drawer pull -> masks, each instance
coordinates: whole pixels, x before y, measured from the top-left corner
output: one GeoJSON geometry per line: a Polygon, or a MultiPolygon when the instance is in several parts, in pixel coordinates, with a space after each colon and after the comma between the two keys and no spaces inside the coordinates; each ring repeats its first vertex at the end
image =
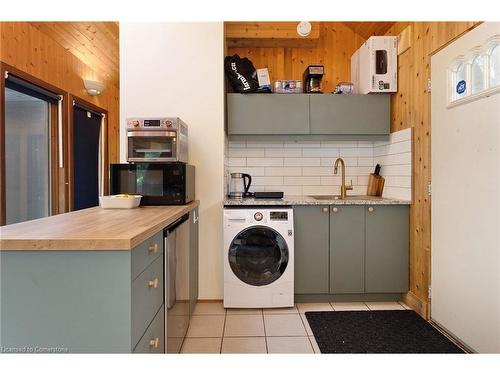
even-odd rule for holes
{"type": "Polygon", "coordinates": [[[158,251],[158,244],[154,243],[156,244],[150,244],[148,248],[149,253],[157,253],[158,251]]]}
{"type": "Polygon", "coordinates": [[[159,347],[159,338],[157,337],[153,339],[152,338],[149,342],[149,345],[150,347],[155,349],[159,347]]]}
{"type": "Polygon", "coordinates": [[[373,212],[374,210],[374,208],[373,207],[369,207],[368,210],[369,212],[373,212]]]}
{"type": "Polygon", "coordinates": [[[158,286],[159,281],[158,278],[154,278],[156,279],[150,280],[148,282],[148,286],[152,288],[157,288],[158,286]]]}
{"type": "Polygon", "coordinates": [[[322,209],[323,213],[328,213],[328,208],[325,207],[322,209]]]}
{"type": "Polygon", "coordinates": [[[338,208],[337,207],[333,207],[332,210],[335,214],[336,213],[338,212],[338,208]]]}

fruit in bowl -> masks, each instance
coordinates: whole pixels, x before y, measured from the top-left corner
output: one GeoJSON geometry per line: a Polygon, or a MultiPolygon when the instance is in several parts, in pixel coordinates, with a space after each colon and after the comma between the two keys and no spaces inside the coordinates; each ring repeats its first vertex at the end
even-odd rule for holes
{"type": "Polygon", "coordinates": [[[100,205],[103,209],[118,208],[135,208],[139,206],[142,197],[141,195],[125,194],[116,194],[118,195],[104,196],[99,197],[100,205]]]}

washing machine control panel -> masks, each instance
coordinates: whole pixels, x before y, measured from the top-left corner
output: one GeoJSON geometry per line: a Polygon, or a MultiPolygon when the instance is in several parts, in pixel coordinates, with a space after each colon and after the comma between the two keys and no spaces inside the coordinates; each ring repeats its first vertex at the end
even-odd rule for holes
{"type": "Polygon", "coordinates": [[[256,212],[254,215],[254,219],[257,221],[261,221],[263,218],[263,214],[260,212],[256,212]]]}
{"type": "Polygon", "coordinates": [[[284,211],[271,211],[270,214],[270,220],[273,221],[287,221],[288,219],[288,212],[284,211]]]}

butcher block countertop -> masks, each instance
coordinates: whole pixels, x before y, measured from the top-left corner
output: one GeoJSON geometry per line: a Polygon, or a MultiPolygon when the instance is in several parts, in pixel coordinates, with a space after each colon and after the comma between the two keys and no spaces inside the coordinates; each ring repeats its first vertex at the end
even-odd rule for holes
{"type": "Polygon", "coordinates": [[[129,250],[155,234],[181,217],[199,205],[199,201],[194,201],[189,204],[181,206],[147,206],[130,209],[104,209],[96,207],[0,227],[0,251],[22,251],[85,250],[129,250]]]}

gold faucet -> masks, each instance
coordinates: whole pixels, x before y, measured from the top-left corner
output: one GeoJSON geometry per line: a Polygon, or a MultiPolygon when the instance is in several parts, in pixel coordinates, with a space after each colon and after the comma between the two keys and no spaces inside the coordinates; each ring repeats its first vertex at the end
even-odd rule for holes
{"type": "Polygon", "coordinates": [[[345,180],[345,164],[342,158],[337,158],[334,165],[334,174],[337,175],[338,173],[338,165],[340,162],[342,169],[342,181],[340,198],[344,200],[347,196],[347,191],[349,190],[353,190],[352,181],[351,179],[351,185],[346,185],[345,180]]]}

